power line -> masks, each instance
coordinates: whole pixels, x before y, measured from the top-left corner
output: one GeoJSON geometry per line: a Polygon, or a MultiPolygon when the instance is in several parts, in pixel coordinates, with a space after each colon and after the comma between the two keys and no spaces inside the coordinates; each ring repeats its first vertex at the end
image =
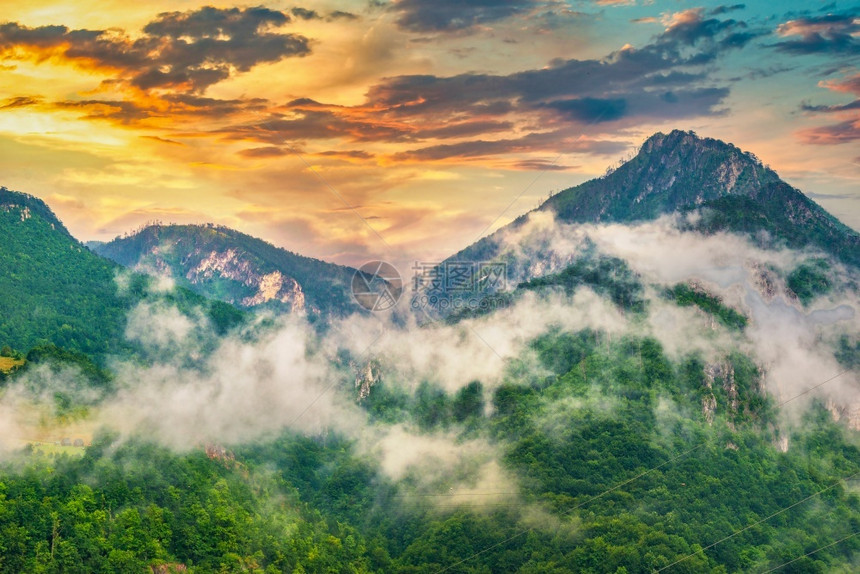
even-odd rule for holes
{"type": "Polygon", "coordinates": [[[696,555],[704,552],[730,539],[787,511],[801,504],[830,490],[845,481],[850,480],[856,476],[860,475],[860,470],[848,476],[840,479],[826,487],[794,503],[775,512],[768,516],[732,533],[709,545],[685,556],[655,571],[655,574],[661,572],[686,560],[696,555]]]}
{"type": "MultiPolygon", "coordinates": [[[[580,503],[561,514],[561,518],[568,516],[574,511],[589,503],[602,497],[646,475],[688,455],[708,444],[703,442],[673,457],[654,467],[618,484],[603,492],[580,503]]],[[[473,559],[533,531],[535,527],[530,527],[469,556],[449,565],[442,569],[437,571],[436,574],[441,574],[457,566],[473,559]]],[[[778,404],[775,408],[779,408],[840,377],[851,370],[847,369],[778,404]]],[[[859,472],[850,477],[856,476],[859,472]]]]}
{"type": "Polygon", "coordinates": [[[860,530],[843,538],[809,552],[764,572],[761,574],[768,574],[780,569],[801,559],[812,555],[820,551],[839,544],[853,537],[860,535],[860,530]]]}

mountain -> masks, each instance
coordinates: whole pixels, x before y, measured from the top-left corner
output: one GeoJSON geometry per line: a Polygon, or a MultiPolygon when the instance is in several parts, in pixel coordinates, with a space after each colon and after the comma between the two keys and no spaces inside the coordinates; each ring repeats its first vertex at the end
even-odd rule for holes
{"type": "MultiPolygon", "coordinates": [[[[793,248],[813,246],[849,264],[860,266],[860,234],[840,222],[797,189],[782,181],[775,172],[763,164],[752,154],[720,140],[699,137],[695,133],[676,130],[668,134],[657,133],[646,140],[635,157],[603,176],[565,190],[553,196],[534,211],[552,212],[558,221],[569,223],[628,223],[654,219],[664,214],[697,210],[703,215],[694,227],[704,232],[728,231],[752,234],[766,231],[775,239],[793,248]]],[[[503,234],[524,224],[527,219],[527,213],[505,227],[453,256],[451,261],[488,260],[498,255],[498,240],[503,234]]]]}
{"type": "Polygon", "coordinates": [[[217,330],[223,330],[236,321],[238,312],[223,304],[214,304],[188,291],[176,290],[166,293],[155,293],[148,289],[149,278],[131,273],[124,290],[118,287],[117,276],[125,270],[117,264],[92,252],[72,236],[48,206],[37,197],[0,187],[0,321],[0,346],[9,346],[20,351],[51,344],[97,356],[127,352],[134,348],[124,338],[127,312],[144,299],[167,299],[185,309],[194,306],[205,307],[217,330]]]}
{"type": "Polygon", "coordinates": [[[299,255],[226,227],[210,225],[151,225],[129,236],[119,237],[108,243],[91,245],[94,251],[124,266],[147,273],[172,277],[179,283],[204,296],[224,301],[243,308],[266,307],[281,311],[305,311],[310,317],[332,314],[343,314],[354,307],[349,291],[354,269],[299,255]]]}
{"type": "Polygon", "coordinates": [[[0,276],[0,343],[24,350],[49,342],[90,353],[103,352],[106,346],[115,347],[108,342],[122,340],[126,312],[131,303],[117,294],[115,279],[119,266],[92,253],[72,236],[45,203],[33,196],[8,190],[0,187],[0,266],[3,270],[0,276]]]}
{"type": "MultiPolygon", "coordinates": [[[[38,346],[25,354],[0,345],[0,574],[23,572],[356,572],[608,572],[856,572],[860,553],[860,498],[850,482],[860,476],[857,297],[856,270],[798,252],[796,258],[741,246],[735,239],[686,231],[641,249],[613,252],[605,239],[627,235],[638,249],[654,230],[633,226],[597,230],[573,248],[560,224],[516,256],[536,263],[566,250],[576,257],[507,291],[492,293],[500,305],[465,309],[459,324],[416,325],[392,320],[378,336],[370,329],[303,329],[294,322],[262,321],[222,341],[217,321],[195,321],[195,332],[162,301],[182,309],[200,303],[229,320],[232,306],[136,273],[84,249],[38,199],[4,190],[0,198],[0,328],[15,328],[10,347],[34,333],[38,346]],[[102,363],[43,342],[47,340],[101,354],[123,346],[126,311],[141,353],[102,363]],[[680,267],[671,255],[696,244],[703,245],[680,267]]],[[[291,254],[224,228],[159,226],[108,244],[128,264],[240,302],[261,293],[286,310],[345,286],[325,276],[333,266],[291,254]]],[[[589,213],[583,198],[568,194],[574,220],[648,219],[667,210],[703,209],[700,217],[678,218],[701,230],[766,224],[787,234],[759,186],[767,174],[755,167],[698,195],[668,198],[680,175],[641,172],[662,185],[657,198],[638,200],[619,184],[614,202],[589,213]],[[724,194],[741,186],[747,195],[724,194]]],[[[788,219],[810,213],[797,236],[839,229],[791,194],[799,208],[784,210],[788,219]]]]}

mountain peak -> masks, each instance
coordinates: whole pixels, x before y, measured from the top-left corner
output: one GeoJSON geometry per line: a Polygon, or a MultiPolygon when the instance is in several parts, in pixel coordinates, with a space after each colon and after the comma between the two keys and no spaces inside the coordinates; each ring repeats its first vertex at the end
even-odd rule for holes
{"type": "Polygon", "coordinates": [[[120,264],[140,271],[173,277],[182,285],[202,295],[247,308],[263,305],[281,310],[305,311],[313,315],[343,313],[352,306],[348,291],[354,269],[300,255],[227,227],[212,224],[186,225],[153,223],[105,244],[92,244],[95,252],[120,264]]]}
{"type": "Polygon", "coordinates": [[[741,150],[735,146],[712,138],[703,138],[691,131],[674,130],[668,134],[656,133],[645,141],[634,158],[604,176],[559,193],[544,204],[540,209],[551,209],[563,220],[573,222],[627,221],[646,220],[684,208],[695,207],[728,195],[755,196],[769,185],[779,181],[779,177],[752,154],[741,150]]]}
{"type": "Polygon", "coordinates": [[[0,210],[8,212],[13,209],[19,210],[21,221],[25,221],[29,219],[34,215],[43,220],[53,228],[71,238],[71,235],[62,223],[45,202],[38,198],[29,194],[10,190],[6,187],[0,186],[0,210]]]}
{"type": "MultiPolygon", "coordinates": [[[[750,234],[763,231],[795,248],[814,245],[848,263],[859,265],[860,235],[840,222],[798,190],[781,180],[777,174],[751,153],[717,139],[702,137],[691,131],[673,130],[667,134],[655,133],[644,142],[634,157],[605,175],[560,192],[536,209],[552,212],[557,220],[568,223],[597,223],[646,221],[668,213],[700,210],[708,216],[701,221],[702,231],[724,230],[750,234]]],[[[494,256],[493,239],[489,237],[453,257],[461,259],[475,253],[494,256]]],[[[525,222],[526,217],[522,216],[510,224],[515,227],[525,222]]]]}
{"type": "Polygon", "coordinates": [[[679,152],[684,151],[689,153],[695,150],[703,152],[728,154],[737,160],[749,162],[760,168],[766,169],[754,154],[742,150],[730,143],[712,138],[699,136],[696,132],[675,129],[667,134],[658,131],[644,141],[639,152],[649,154],[679,152]]]}

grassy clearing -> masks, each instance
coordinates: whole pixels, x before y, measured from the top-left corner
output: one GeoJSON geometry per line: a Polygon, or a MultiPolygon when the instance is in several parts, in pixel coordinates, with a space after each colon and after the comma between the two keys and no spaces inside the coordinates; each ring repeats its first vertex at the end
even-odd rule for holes
{"type": "Polygon", "coordinates": [[[18,366],[23,365],[25,361],[22,359],[17,359],[10,357],[4,357],[0,356],[0,371],[7,373],[18,366]]]}

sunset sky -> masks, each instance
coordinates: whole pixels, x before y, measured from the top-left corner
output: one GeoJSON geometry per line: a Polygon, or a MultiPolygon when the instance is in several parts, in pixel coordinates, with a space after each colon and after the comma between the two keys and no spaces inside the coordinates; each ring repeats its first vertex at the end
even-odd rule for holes
{"type": "Polygon", "coordinates": [[[189,1],[0,1],[0,185],[42,197],[80,240],[108,240],[150,221],[221,223],[303,254],[354,265],[373,258],[432,261],[442,259],[536,205],[550,193],[593,178],[632,153],[651,133],[679,128],[726,140],[750,151],[848,225],[860,230],[860,4],[851,2],[789,1],[736,4],[682,1],[442,0],[270,2],[260,5],[189,1]]]}

